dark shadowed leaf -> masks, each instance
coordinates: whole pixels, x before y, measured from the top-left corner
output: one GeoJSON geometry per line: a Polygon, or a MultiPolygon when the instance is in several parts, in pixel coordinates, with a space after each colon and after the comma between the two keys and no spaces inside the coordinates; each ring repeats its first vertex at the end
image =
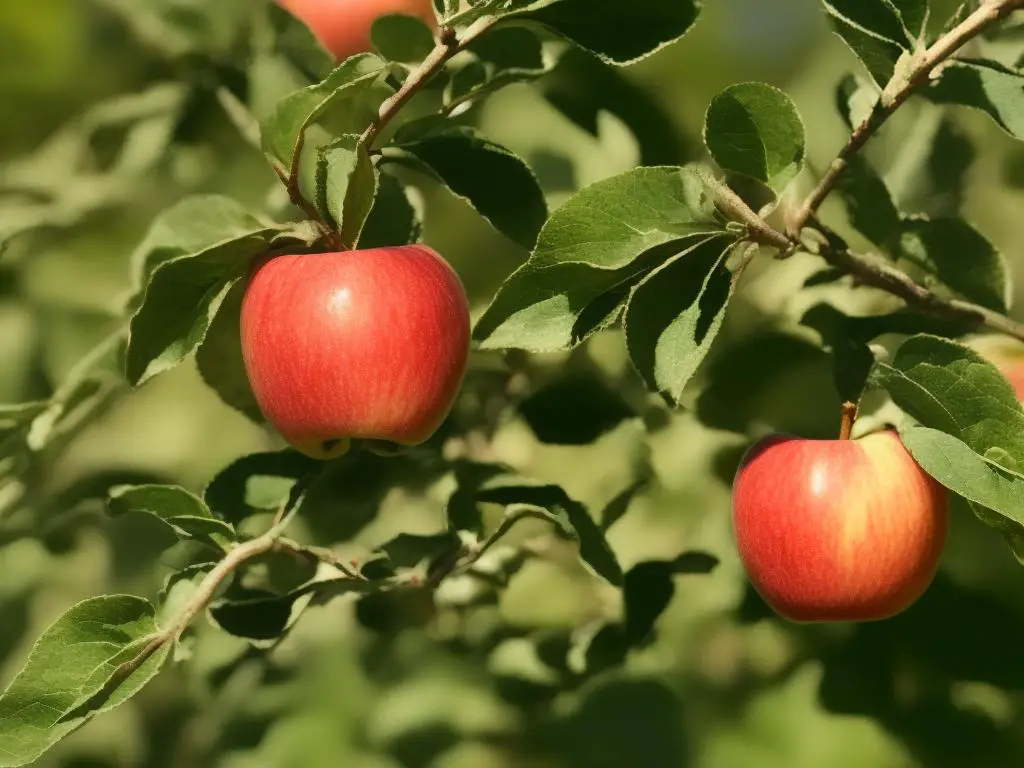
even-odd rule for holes
{"type": "Polygon", "coordinates": [[[724,238],[714,238],[678,255],[653,271],[635,287],[629,299],[624,320],[626,341],[633,364],[652,390],[660,392],[673,401],[677,401],[702,362],[721,326],[734,285],[732,273],[725,267],[724,260],[730,242],[724,238]]]}
{"type": "Polygon", "coordinates": [[[581,559],[592,570],[611,584],[620,585],[624,577],[621,568],[603,533],[584,505],[570,497],[561,487],[553,485],[537,485],[509,484],[508,479],[503,478],[494,483],[486,485],[478,496],[478,500],[507,505],[529,505],[542,512],[566,534],[579,541],[581,559]]]}
{"type": "Polygon", "coordinates": [[[391,174],[381,172],[379,179],[379,185],[376,197],[358,239],[358,247],[362,249],[405,244],[418,242],[423,228],[417,214],[403,187],[391,174]]]}
{"type": "Polygon", "coordinates": [[[543,24],[560,35],[591,51],[607,61],[618,64],[628,63],[647,55],[682,37],[696,21],[700,10],[698,0],[635,0],[625,4],[618,0],[556,0],[547,4],[533,3],[536,8],[514,15],[543,24]]]}
{"type": "Polygon", "coordinates": [[[247,517],[257,513],[274,511],[287,501],[297,482],[318,468],[319,463],[291,449],[278,452],[255,453],[238,459],[220,472],[209,484],[204,491],[203,500],[217,516],[233,524],[239,523],[247,517]]]}
{"type": "Polygon", "coordinates": [[[412,137],[400,132],[396,138],[396,147],[389,149],[388,158],[408,165],[441,181],[456,195],[464,199],[499,231],[526,248],[532,247],[547,216],[547,205],[536,178],[524,161],[505,148],[482,137],[470,128],[455,128],[419,137],[412,137]]]}
{"type": "Polygon", "coordinates": [[[836,188],[846,205],[852,226],[891,257],[895,257],[901,233],[901,218],[888,189],[882,179],[862,156],[854,155],[850,160],[836,188]]]}
{"type": "Polygon", "coordinates": [[[245,286],[244,281],[238,281],[230,289],[220,309],[215,316],[196,354],[198,370],[205,383],[214,390],[224,403],[239,411],[256,423],[263,423],[264,419],[251,388],[245,369],[242,354],[240,332],[240,315],[245,286]]]}
{"type": "Polygon", "coordinates": [[[1009,269],[1004,257],[983,235],[961,218],[928,219],[915,217],[905,220],[900,246],[902,255],[927,271],[951,290],[969,300],[999,312],[1006,312],[1011,298],[1011,289],[1009,269]]]}
{"type": "Polygon", "coordinates": [[[519,410],[539,440],[544,443],[570,445],[587,445],[626,419],[636,416],[619,395],[594,376],[575,375],[563,378],[533,394],[519,405],[519,410]]]}

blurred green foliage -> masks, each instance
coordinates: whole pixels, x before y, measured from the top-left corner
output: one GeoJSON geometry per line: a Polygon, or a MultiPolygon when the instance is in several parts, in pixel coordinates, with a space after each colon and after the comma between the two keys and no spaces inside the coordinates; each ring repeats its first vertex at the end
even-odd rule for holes
{"type": "MultiPolygon", "coordinates": [[[[601,665],[601,648],[583,637],[601,618],[622,613],[617,592],[606,591],[563,552],[526,562],[495,604],[471,614],[447,611],[425,628],[418,604],[388,605],[387,622],[374,622],[373,606],[341,600],[311,607],[281,643],[264,650],[203,625],[190,642],[191,662],[168,669],[130,703],[91,722],[39,762],[48,766],[126,766],[536,768],[853,768],[911,766],[1007,768],[1024,764],[1024,575],[1000,538],[965,509],[957,509],[940,577],[922,601],[898,619],[854,628],[793,627],[774,620],[747,587],[728,532],[729,484],[740,453],[752,437],[773,428],[819,437],[834,434],[838,413],[830,362],[799,317],[834,288],[796,291],[816,265],[799,258],[752,270],[695,393],[675,412],[647,393],[630,368],[619,339],[598,336],[582,351],[532,362],[525,387],[535,394],[499,426],[489,445],[493,457],[543,481],[557,483],[593,510],[626,504],[608,536],[624,568],[698,549],[721,561],[711,575],[675,575],[653,642],[579,686],[559,667],[567,648],[587,648],[587,663],[601,665]],[[626,499],[619,496],[647,473],[649,481],[626,499]]],[[[175,482],[197,492],[233,458],[280,445],[216,398],[189,363],[117,400],[103,418],[27,479],[29,496],[45,508],[40,529],[14,532],[0,551],[0,684],[6,685],[43,629],[75,601],[109,591],[155,596],[165,576],[194,554],[167,548],[167,531],[142,516],[107,517],[94,490],[118,482],[175,482]]],[[[638,165],[695,158],[706,104],[725,85],[755,78],[781,86],[794,98],[808,129],[810,167],[823,168],[847,133],[827,94],[855,60],[827,30],[815,4],[796,0],[714,0],[686,40],[625,71],[665,114],[629,103],[631,92],[605,88],[609,111],[594,112],[593,136],[572,123],[538,95],[538,87],[572,102],[580,72],[555,72],[536,86],[514,86],[492,98],[475,118],[482,132],[530,160],[555,205],[578,187],[638,165]]],[[[198,89],[183,107],[171,153],[139,171],[146,180],[65,226],[14,244],[0,256],[0,403],[42,398],[107,330],[130,284],[129,257],[156,213],[185,194],[220,192],[257,207],[280,202],[276,180],[260,155],[240,140],[210,91],[198,89]]],[[[64,124],[104,97],[132,93],[180,74],[111,1],[35,0],[0,3],[0,228],[17,224],[33,194],[19,191],[12,168],[43,184],[73,180],[59,157],[32,155],[64,124]]],[[[356,559],[399,532],[430,534],[442,529],[443,502],[451,488],[412,462],[361,459],[324,488],[333,516],[301,518],[296,526],[319,541],[339,542],[356,559]]],[[[978,151],[965,198],[966,212],[1024,275],[1024,240],[1020,236],[1023,151],[979,115],[957,116],[978,151]]],[[[457,266],[478,313],[525,254],[437,186],[424,188],[425,238],[457,266]]],[[[929,106],[921,104],[898,118],[871,150],[884,165],[902,152],[898,139],[929,106]]],[[[121,144],[101,131],[93,139],[97,158],[121,144]]],[[[530,523],[515,535],[522,541],[544,527],[530,523]]],[[[861,298],[846,298],[847,310],[866,309],[861,298]]]]}

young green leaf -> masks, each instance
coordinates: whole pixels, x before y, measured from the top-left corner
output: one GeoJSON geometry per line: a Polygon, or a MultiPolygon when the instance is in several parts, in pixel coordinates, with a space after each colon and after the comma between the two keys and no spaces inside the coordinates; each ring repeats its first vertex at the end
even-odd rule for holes
{"type": "Polygon", "coordinates": [[[197,253],[176,257],[162,263],[154,271],[139,306],[132,317],[126,359],[126,374],[131,384],[137,385],[179,364],[201,344],[217,312],[235,281],[243,276],[252,259],[267,250],[278,230],[274,228],[263,228],[210,247],[197,253]]]}
{"type": "Polygon", "coordinates": [[[676,402],[703,360],[720,328],[734,288],[733,274],[723,264],[731,242],[722,236],[706,240],[680,253],[653,271],[634,288],[629,298],[623,322],[627,347],[634,365],[649,387],[676,402]]]}
{"type": "Polygon", "coordinates": [[[464,127],[413,137],[400,131],[396,138],[396,146],[389,150],[386,159],[401,162],[436,178],[475,209],[499,231],[526,248],[532,247],[547,216],[547,205],[542,191],[533,173],[523,160],[505,148],[482,137],[470,128],[464,127]]]}
{"type": "Polygon", "coordinates": [[[781,90],[761,83],[744,83],[731,86],[714,97],[705,116],[704,140],[716,163],[724,170],[744,175],[767,184],[779,192],[802,170],[805,154],[805,139],[803,123],[792,101],[781,90]]]}
{"type": "Polygon", "coordinates": [[[387,94],[380,81],[386,71],[385,62],[374,54],[359,54],[344,61],[321,82],[294,92],[280,101],[271,115],[261,122],[261,131],[265,153],[273,164],[285,170],[292,167],[296,151],[307,127],[329,109],[344,114],[343,125],[349,129],[337,132],[359,132],[375,117],[377,108],[387,94]]]}
{"type": "Polygon", "coordinates": [[[236,539],[233,526],[213,516],[203,501],[181,487],[165,485],[142,485],[138,486],[118,486],[111,489],[108,500],[109,509],[115,516],[134,512],[148,514],[158,519],[172,529],[180,539],[204,542],[221,549],[236,539]]]}
{"type": "Polygon", "coordinates": [[[1018,140],[1024,140],[1024,73],[1010,69],[995,61],[976,59],[958,59],[948,63],[942,68],[940,78],[922,93],[937,104],[961,105],[985,112],[1004,130],[1018,140]]]}
{"type": "Polygon", "coordinates": [[[1011,299],[1010,272],[1005,258],[983,235],[962,219],[956,218],[927,219],[919,217],[905,219],[900,245],[901,255],[929,272],[950,289],[969,300],[996,311],[1006,313],[1011,299]]]}
{"type": "Polygon", "coordinates": [[[127,595],[109,595],[89,599],[74,606],[57,619],[41,636],[32,649],[24,666],[0,697],[0,767],[9,768],[30,764],[60,740],[92,718],[122,703],[136,693],[157,674],[167,656],[168,643],[118,684],[114,691],[100,700],[92,699],[104,690],[121,665],[133,659],[156,632],[155,609],[147,600],[127,595]]]}
{"type": "Polygon", "coordinates": [[[343,244],[352,247],[358,240],[376,198],[378,182],[377,170],[366,149],[355,134],[345,134],[318,151],[316,204],[319,211],[333,222],[343,244]]]}
{"type": "MultiPolygon", "coordinates": [[[[714,203],[696,172],[687,168],[640,168],[587,187],[556,210],[542,230],[530,259],[508,278],[475,328],[474,334],[484,348],[520,348],[539,352],[570,348],[586,336],[577,324],[589,316],[600,321],[626,296],[631,281],[682,249],[684,241],[694,242],[723,231],[714,203]],[[611,295],[612,301],[602,304],[600,298],[611,295]],[[658,247],[673,249],[663,254],[658,247]]],[[[600,323],[585,322],[588,331],[600,323]]]]}
{"type": "Polygon", "coordinates": [[[218,195],[197,195],[185,199],[164,211],[154,219],[145,237],[132,254],[131,261],[135,284],[141,289],[154,269],[164,262],[176,257],[200,252],[214,246],[263,230],[267,227],[233,199],[218,195]]]}

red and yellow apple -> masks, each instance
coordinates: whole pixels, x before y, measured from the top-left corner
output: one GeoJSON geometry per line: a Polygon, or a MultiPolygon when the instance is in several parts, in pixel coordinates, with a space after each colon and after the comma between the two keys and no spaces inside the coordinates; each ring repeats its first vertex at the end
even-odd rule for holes
{"type": "Polygon", "coordinates": [[[948,492],[917,465],[893,430],[884,430],[856,440],[812,440],[773,435],[755,445],[744,458],[734,483],[732,510],[733,529],[741,560],[755,589],[778,614],[796,622],[867,621],[892,617],[919,599],[934,577],[948,531],[948,492]]]}
{"type": "Polygon", "coordinates": [[[329,459],[345,453],[352,438],[385,441],[405,446],[420,444],[431,436],[448,415],[463,379],[468,358],[470,326],[467,296],[455,271],[434,250],[420,244],[365,250],[275,257],[256,265],[246,287],[241,314],[241,342],[244,363],[255,398],[268,422],[296,449],[314,458],[329,459]]]}
{"type": "Polygon", "coordinates": [[[418,16],[433,26],[435,18],[432,7],[432,0],[277,0],[278,4],[306,24],[328,51],[339,60],[371,49],[370,32],[373,22],[382,15],[400,13],[418,16]]]}

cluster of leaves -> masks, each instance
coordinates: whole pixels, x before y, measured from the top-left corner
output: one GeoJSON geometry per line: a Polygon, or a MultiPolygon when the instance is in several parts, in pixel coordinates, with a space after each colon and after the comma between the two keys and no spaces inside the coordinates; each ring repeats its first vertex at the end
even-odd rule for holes
{"type": "MultiPolygon", "coordinates": [[[[184,72],[183,81],[87,114],[75,130],[59,135],[9,177],[25,209],[0,235],[15,256],[31,248],[32,238],[122,199],[133,178],[158,164],[189,98],[213,97],[281,181],[289,199],[260,211],[214,194],[185,198],[160,214],[131,258],[133,287],[110,333],[46,400],[0,408],[0,470],[6,484],[20,484],[35,462],[55,453],[126,384],[135,388],[193,357],[204,380],[226,404],[261,422],[241,361],[237,311],[252,260],[276,253],[405,244],[419,240],[423,227],[412,186],[427,181],[444,186],[529,257],[501,286],[474,329],[480,350],[572,351],[600,333],[621,329],[629,357],[645,387],[675,406],[700,382],[696,411],[708,424],[752,436],[757,413],[746,414],[729,357],[742,348],[716,345],[752,260],[764,244],[736,204],[764,222],[787,215],[806,173],[806,138],[799,112],[785,93],[759,82],[731,86],[710,101],[703,138],[713,165],[648,165],[585,187],[549,214],[545,192],[527,162],[473,127],[474,105],[507,84],[537,81],[579,57],[626,93],[607,67],[632,62],[680,38],[698,18],[696,2],[589,0],[439,0],[434,4],[454,43],[409,16],[384,16],[373,27],[374,50],[334,65],[307,29],[272,3],[170,14],[158,3],[127,15],[184,72]],[[44,189],[33,187],[31,169],[43,160],[73,164],[93,159],[94,132],[123,131],[115,159],[78,184],[44,189]],[[438,46],[457,46],[436,71],[421,68],[438,46]],[[197,24],[209,34],[197,49],[180,30],[197,24]],[[731,385],[726,415],[713,399],[731,385]],[[415,97],[408,108],[395,111],[396,95],[415,97]]],[[[573,632],[522,637],[544,668],[533,683],[554,690],[580,685],[648,643],[681,575],[710,572],[718,560],[699,551],[622,566],[606,535],[644,485],[631,486],[596,516],[561,487],[532,481],[513,468],[472,454],[453,459],[436,450],[446,439],[469,446],[495,419],[470,405],[458,410],[427,452],[384,461],[359,454],[325,466],[288,451],[249,455],[221,471],[199,496],[175,484],[106,484],[102,491],[112,514],[147,515],[195,557],[170,576],[155,603],[129,595],[100,596],[75,605],[46,631],[0,700],[0,765],[25,765],[88,719],[125,701],[153,677],[168,658],[188,659],[187,621],[201,613],[222,630],[264,649],[282,640],[309,606],[349,595],[364,626],[384,632],[491,605],[523,564],[568,540],[591,579],[621,594],[621,610],[607,610],[573,632]],[[446,527],[430,535],[401,533],[358,562],[349,562],[321,544],[285,539],[282,527],[296,516],[312,521],[337,506],[337,490],[357,477],[377,505],[392,476],[389,461],[429,482],[450,481],[446,527]],[[528,520],[543,521],[534,538],[507,543],[528,520]]],[[[853,317],[824,302],[802,316],[834,363],[836,389],[844,399],[882,388],[904,415],[899,434],[920,464],[1024,552],[1024,410],[998,369],[955,339],[973,328],[899,310],[853,317]],[[891,358],[877,359],[876,339],[896,333],[901,345],[891,358]]],[[[885,269],[905,268],[923,289],[1004,315],[1010,307],[1009,273],[1000,252],[956,212],[969,146],[944,111],[909,177],[932,176],[930,190],[891,190],[884,173],[861,155],[850,156],[837,186],[853,234],[877,250],[885,269]]],[[[929,47],[974,11],[970,2],[940,29],[931,24],[926,1],[824,2],[834,28],[863,63],[870,79],[850,74],[837,86],[836,103],[852,130],[875,129],[897,94],[916,86],[914,70],[929,47]]],[[[1012,64],[960,57],[945,64],[919,93],[937,104],[979,108],[1015,138],[1024,138],[1024,75],[1012,64]]],[[[596,395],[603,428],[549,438],[552,443],[584,443],[637,414],[612,393],[596,395]]],[[[543,390],[514,405],[543,441],[552,421],[543,390]]],[[[544,93],[570,119],[592,131],[595,117],[554,86],[544,93]]],[[[839,283],[846,273],[829,268],[812,276],[807,289],[839,283]]],[[[505,400],[515,373],[511,363],[497,377],[505,400]]],[[[800,240],[777,255],[816,247],[800,240]]],[[[751,357],[743,381],[759,381],[751,357]]]]}

